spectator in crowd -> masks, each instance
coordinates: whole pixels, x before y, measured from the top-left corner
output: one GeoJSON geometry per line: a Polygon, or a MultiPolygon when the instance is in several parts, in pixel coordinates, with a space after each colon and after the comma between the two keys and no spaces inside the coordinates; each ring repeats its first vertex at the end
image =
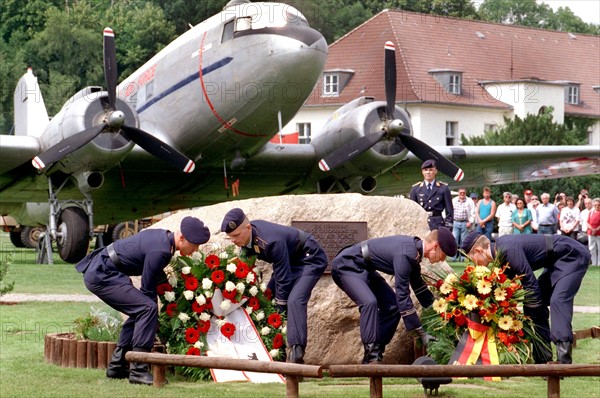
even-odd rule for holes
{"type": "MultiPolygon", "coordinates": [[[[454,209],[454,220],[452,232],[458,246],[464,241],[471,226],[473,221],[474,202],[471,198],[467,197],[465,188],[458,188],[458,196],[453,198],[452,201],[454,209]]],[[[464,259],[461,254],[457,252],[456,256],[450,259],[452,261],[463,261],[464,259]]]]}
{"type": "Polygon", "coordinates": [[[519,198],[519,195],[517,194],[512,194],[511,201],[512,204],[516,206],[516,202],[519,198]]]}
{"type": "Polygon", "coordinates": [[[591,259],[592,265],[600,266],[600,198],[595,198],[592,202],[593,207],[588,216],[587,223],[587,231],[589,243],[589,249],[591,253],[591,259]]]}
{"type": "Polygon", "coordinates": [[[534,197],[532,190],[528,189],[526,189],[523,194],[523,196],[526,206],[533,201],[533,195],[534,197]]]}
{"type": "Polygon", "coordinates": [[[549,203],[550,197],[549,193],[544,193],[541,195],[542,203],[536,206],[538,229],[538,234],[556,234],[557,230],[558,218],[559,212],[557,207],[553,204],[549,203]]]}
{"type": "Polygon", "coordinates": [[[561,233],[574,239],[577,239],[577,235],[579,230],[580,224],[580,212],[579,208],[575,207],[575,200],[571,197],[566,197],[566,206],[560,210],[560,216],[559,221],[561,233]]]}
{"type": "Polygon", "coordinates": [[[524,199],[520,198],[516,202],[516,209],[513,213],[512,219],[513,227],[513,234],[531,234],[532,232],[531,224],[532,220],[531,212],[525,205],[524,199]]]}
{"type": "Polygon", "coordinates": [[[475,230],[477,226],[476,219],[476,208],[479,197],[477,193],[475,192],[471,192],[473,193],[470,193],[469,197],[473,202],[473,208],[471,218],[472,221],[471,226],[469,229],[469,232],[475,230]]]}
{"type": "Polygon", "coordinates": [[[530,196],[531,200],[529,203],[526,199],[526,207],[530,210],[532,218],[531,226],[532,230],[532,233],[537,233],[538,228],[537,217],[537,206],[540,204],[539,199],[537,195],[531,194],[533,195],[530,196]]]}
{"type": "Polygon", "coordinates": [[[497,206],[497,209],[495,215],[498,220],[498,236],[512,234],[513,230],[513,226],[512,219],[513,213],[516,209],[516,206],[511,202],[512,198],[512,194],[509,192],[503,192],[503,203],[497,206]]]}
{"type": "Polygon", "coordinates": [[[477,225],[476,231],[487,236],[489,240],[493,240],[491,236],[493,229],[494,225],[494,221],[493,219],[496,212],[496,205],[495,201],[491,199],[491,191],[489,187],[483,187],[483,198],[477,202],[476,209],[476,218],[475,218],[477,225]]]}
{"type": "Polygon", "coordinates": [[[577,202],[575,203],[575,207],[579,208],[580,211],[582,211],[586,208],[585,205],[585,199],[592,199],[589,196],[588,191],[584,188],[585,189],[581,189],[578,198],[577,202]]]}
{"type": "Polygon", "coordinates": [[[588,197],[584,199],[584,204],[585,208],[580,212],[580,232],[578,236],[578,241],[589,246],[589,240],[587,234],[588,224],[587,222],[589,214],[592,209],[592,199],[588,197]]]}

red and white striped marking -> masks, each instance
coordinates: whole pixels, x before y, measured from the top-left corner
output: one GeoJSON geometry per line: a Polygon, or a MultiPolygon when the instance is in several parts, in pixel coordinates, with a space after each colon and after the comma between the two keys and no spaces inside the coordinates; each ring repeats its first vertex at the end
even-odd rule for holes
{"type": "Polygon", "coordinates": [[[195,163],[191,160],[190,159],[183,170],[186,173],[190,173],[194,171],[195,167],[195,163]]]}
{"type": "Polygon", "coordinates": [[[104,27],[103,34],[104,36],[113,37],[114,37],[114,32],[111,28],[107,27],[105,29],[104,27]]]}
{"type": "Polygon", "coordinates": [[[32,161],[33,166],[37,169],[41,169],[45,168],[45,164],[44,163],[40,158],[36,156],[32,161]]]}
{"type": "Polygon", "coordinates": [[[459,168],[455,176],[454,175],[454,180],[456,181],[460,181],[464,178],[464,174],[463,170],[459,168]]]}
{"type": "Polygon", "coordinates": [[[393,42],[391,41],[387,41],[384,46],[385,51],[386,50],[390,50],[395,51],[395,46],[393,42]]]}
{"type": "Polygon", "coordinates": [[[328,165],[323,158],[321,161],[320,159],[319,166],[320,170],[326,172],[330,170],[329,166],[328,165]]]}

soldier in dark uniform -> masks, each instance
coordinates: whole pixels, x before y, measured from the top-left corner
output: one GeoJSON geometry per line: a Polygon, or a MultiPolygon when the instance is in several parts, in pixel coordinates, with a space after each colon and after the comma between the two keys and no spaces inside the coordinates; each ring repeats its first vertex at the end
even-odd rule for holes
{"type": "Polygon", "coordinates": [[[495,249],[486,236],[474,231],[467,236],[462,248],[477,265],[487,265],[492,262],[497,252],[502,258],[501,263],[509,266],[504,273],[509,277],[523,275],[522,284],[530,293],[524,307],[524,313],[533,319],[537,332],[546,344],[534,346],[534,359],[536,363],[546,363],[552,361],[552,353],[549,349],[551,340],[555,343],[557,350],[557,360],[561,363],[572,364],[571,352],[573,339],[572,324],[574,298],[579,289],[589,264],[590,254],[586,247],[573,239],[559,235],[507,235],[497,238],[495,249]],[[534,271],[545,268],[541,275],[536,279],[534,271]],[[553,325],[549,326],[549,314],[553,325]],[[550,305],[550,315],[548,309],[550,305]]]}
{"type": "Polygon", "coordinates": [[[436,230],[430,231],[424,240],[411,236],[392,236],[372,239],[344,248],[332,262],[332,279],[358,306],[360,313],[360,333],[364,348],[363,363],[381,362],[385,346],[391,341],[401,317],[404,319],[406,330],[417,332],[426,348],[430,338],[424,331],[410,296],[411,287],[423,308],[428,307],[434,302],[434,297],[427,287],[421,275],[420,261],[427,257],[432,263],[442,261],[448,256],[455,256],[457,251],[456,242],[451,232],[443,226],[436,230]],[[377,271],[394,276],[395,288],[391,287],[377,271]]]}
{"type": "Polygon", "coordinates": [[[441,226],[450,226],[453,221],[454,214],[451,194],[447,184],[441,182],[436,179],[437,170],[435,160],[426,160],[421,167],[424,178],[424,180],[413,185],[409,194],[410,199],[416,202],[428,212],[428,224],[431,231],[441,226]],[[442,214],[445,209],[446,215],[445,221],[442,214]]]}
{"type": "Polygon", "coordinates": [[[88,289],[111,307],[129,316],[122,329],[117,346],[113,353],[106,374],[109,378],[129,378],[130,383],[152,385],[154,379],[148,370],[148,365],[143,363],[127,363],[124,356],[129,350],[145,352],[150,352],[155,340],[158,323],[157,291],[156,286],[167,279],[163,270],[169,263],[175,251],[179,250],[181,255],[187,256],[198,250],[199,245],[208,242],[211,233],[198,218],[186,217],[181,221],[180,230],[173,233],[163,229],[148,229],[128,238],[118,240],[106,247],[93,251],[76,265],[77,271],[83,273],[84,283],[88,289]],[[141,276],[141,286],[139,290],[133,286],[130,276],[141,276]]]}
{"type": "Polygon", "coordinates": [[[310,298],[312,290],[320,278],[327,266],[328,262],[325,252],[312,235],[292,227],[284,226],[261,220],[254,220],[250,222],[241,209],[236,208],[229,211],[225,216],[222,223],[221,231],[226,233],[233,243],[249,255],[256,255],[258,259],[271,263],[273,267],[273,273],[268,286],[274,291],[275,302],[281,312],[287,312],[287,342],[290,349],[289,362],[302,363],[307,342],[307,304],[310,298]]]}

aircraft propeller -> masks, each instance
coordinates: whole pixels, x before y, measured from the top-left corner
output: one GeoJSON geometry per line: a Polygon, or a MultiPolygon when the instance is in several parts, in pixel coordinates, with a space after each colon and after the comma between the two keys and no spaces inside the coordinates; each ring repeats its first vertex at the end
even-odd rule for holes
{"type": "Polygon", "coordinates": [[[385,138],[394,139],[397,144],[405,147],[421,160],[434,159],[440,171],[457,181],[461,181],[465,175],[459,167],[426,144],[410,135],[409,123],[400,119],[395,119],[394,115],[396,99],[396,64],[395,47],[392,41],[387,41],[385,45],[385,88],[387,105],[385,112],[381,117],[381,130],[375,133],[367,134],[360,138],[345,144],[323,158],[319,163],[319,168],[323,171],[328,171],[333,169],[363,153],[385,138]]]}
{"type": "Polygon", "coordinates": [[[104,71],[108,97],[108,108],[103,123],[80,132],[65,139],[35,157],[32,161],[33,166],[38,169],[43,169],[47,165],[57,162],[90,142],[104,131],[119,132],[154,156],[167,162],[187,173],[191,173],[195,167],[195,163],[177,150],[150,134],[140,129],[124,124],[125,118],[124,113],[116,108],[117,73],[116,48],[113,29],[106,27],[103,32],[104,40],[104,71]]]}

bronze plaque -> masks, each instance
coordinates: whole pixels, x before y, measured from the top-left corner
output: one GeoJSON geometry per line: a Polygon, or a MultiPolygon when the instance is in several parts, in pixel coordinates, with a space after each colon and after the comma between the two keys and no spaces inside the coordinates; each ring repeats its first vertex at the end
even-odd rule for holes
{"type": "Polygon", "coordinates": [[[367,222],[340,222],[318,221],[292,221],[292,226],[299,229],[312,234],[323,248],[328,258],[328,266],[325,272],[330,272],[331,262],[341,249],[345,247],[368,239],[368,231],[367,222]]]}

